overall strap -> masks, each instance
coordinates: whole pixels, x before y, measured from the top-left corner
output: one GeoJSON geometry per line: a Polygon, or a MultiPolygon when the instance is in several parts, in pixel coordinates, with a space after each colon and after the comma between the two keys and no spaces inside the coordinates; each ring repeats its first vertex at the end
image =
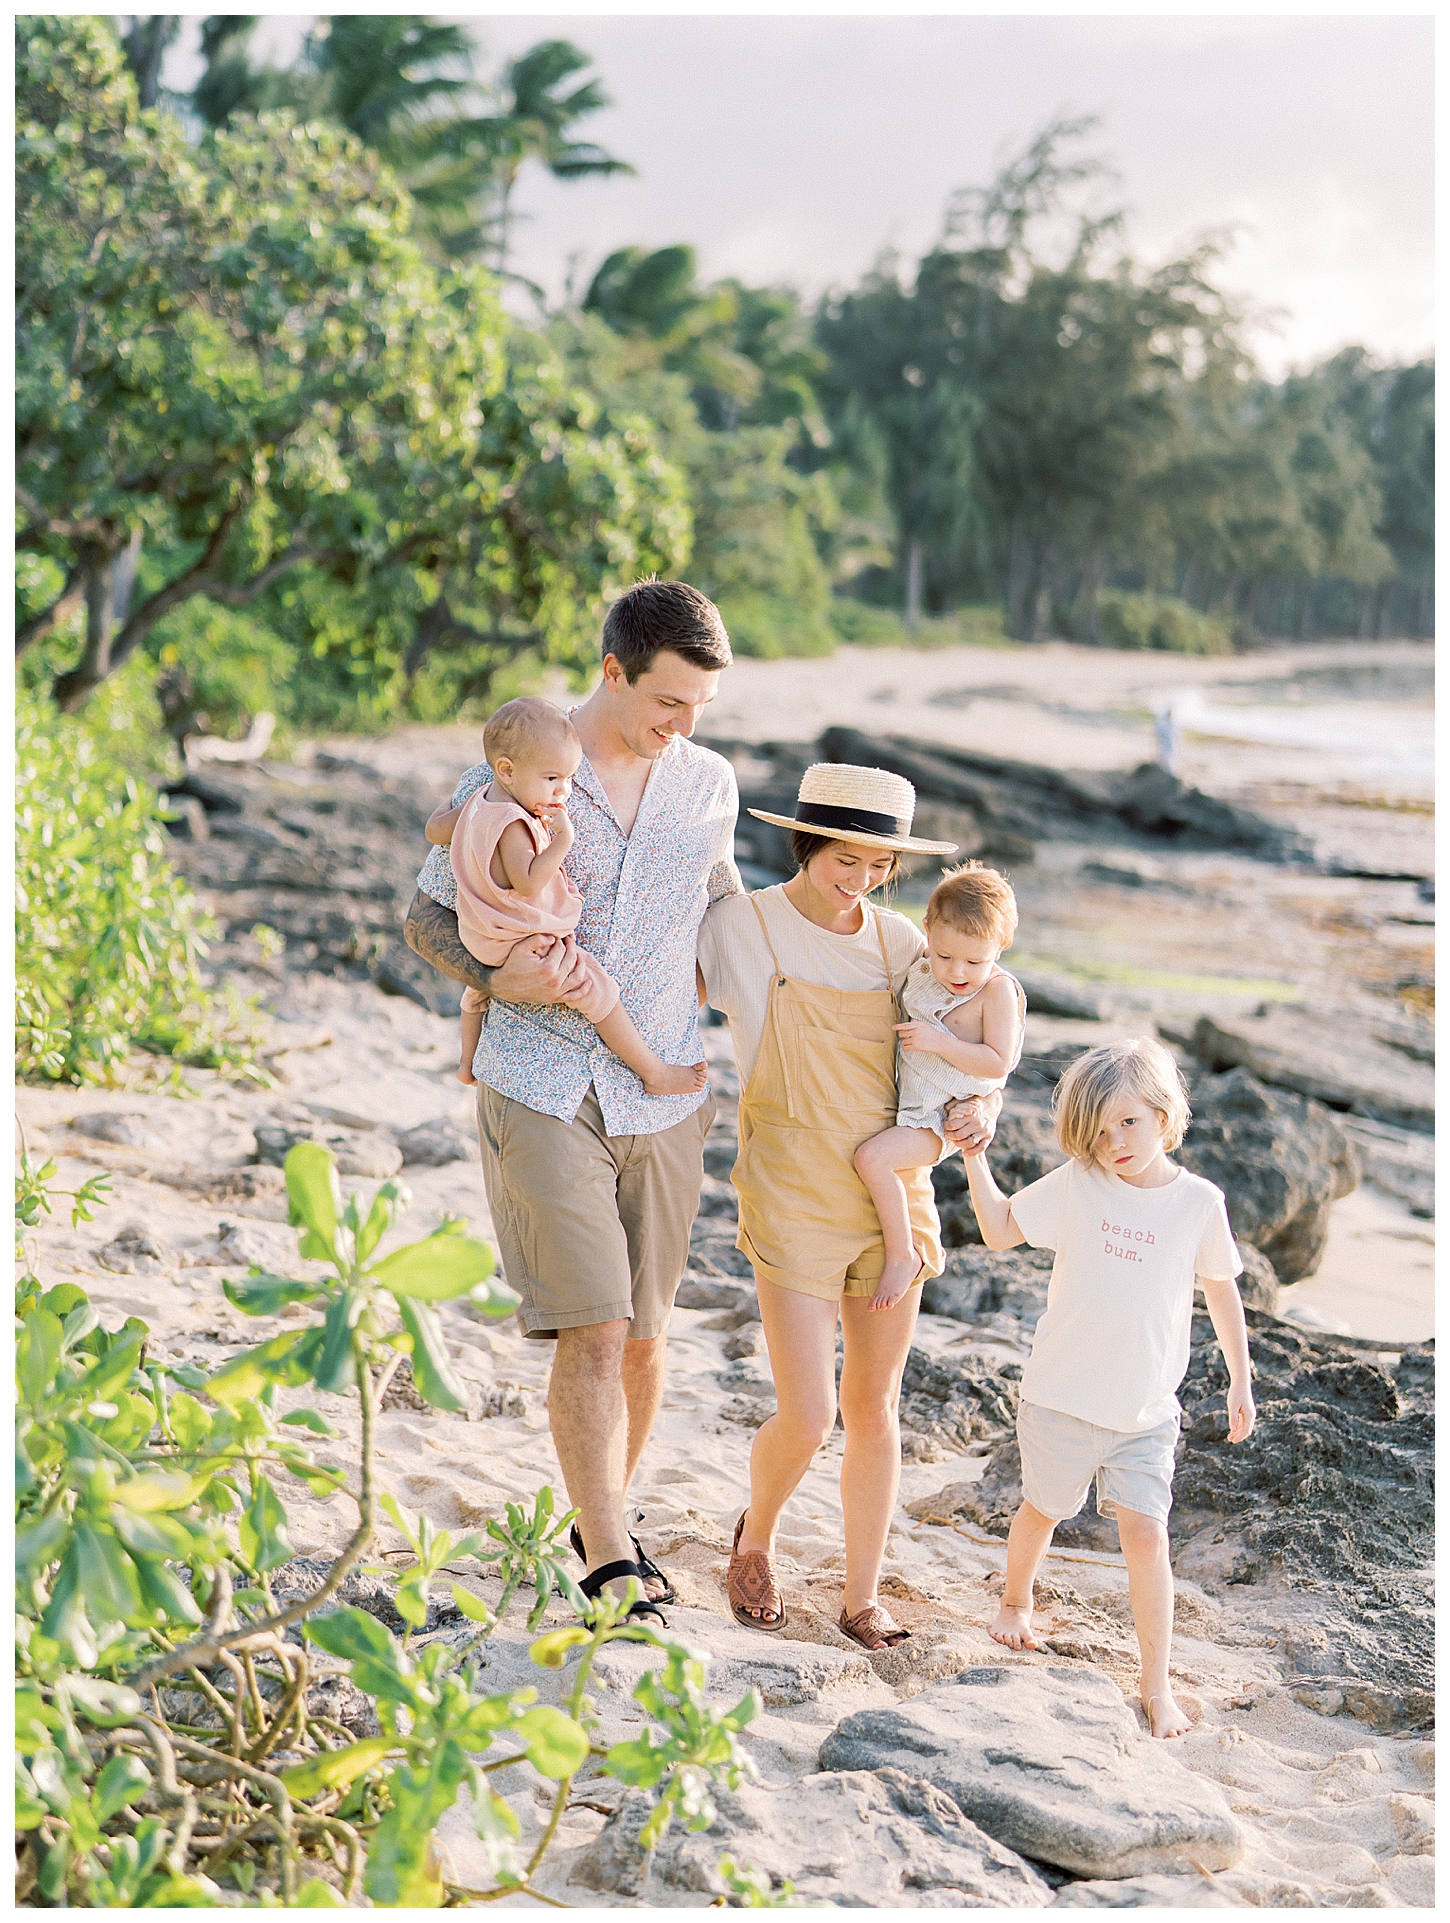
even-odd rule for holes
{"type": "Polygon", "coordinates": [[[751,894],[750,901],[760,925],[762,934],[771,957],[775,976],[779,979],[784,977],[774,949],[763,914],[756,896],[751,894]]]}
{"type": "Polygon", "coordinates": [[[774,1041],[779,1068],[785,1087],[787,1115],[793,1123],[796,1119],[794,1104],[794,1092],[791,1081],[788,1055],[784,1047],[780,1026],[778,1006],[778,990],[784,987],[786,979],[778,961],[757,896],[752,894],[750,899],[773,964],[774,975],[768,994],[768,1017],[774,1041]]]}
{"type": "Polygon", "coordinates": [[[893,986],[891,966],[886,946],[884,932],[884,917],[881,910],[873,906],[872,910],[886,976],[886,984],[888,991],[892,993],[898,1018],[903,1012],[899,996],[893,986]]]}

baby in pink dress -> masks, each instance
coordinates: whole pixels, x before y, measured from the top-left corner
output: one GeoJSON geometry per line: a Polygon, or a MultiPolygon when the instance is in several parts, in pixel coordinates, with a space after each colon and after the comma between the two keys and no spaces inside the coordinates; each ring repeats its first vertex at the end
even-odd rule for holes
{"type": "MultiPolygon", "coordinates": [[[[584,898],[562,868],[575,834],[565,806],[583,751],[569,719],[542,697],[520,697],[501,706],[484,728],[484,748],[494,781],[458,809],[440,808],[428,819],[427,839],[448,848],[456,882],[459,934],[467,950],[486,966],[497,967],[521,940],[542,957],[561,941],[572,948],[584,898]]],[[[593,956],[579,949],[587,976],[586,987],[569,1001],[596,1027],[604,1043],[639,1077],[649,1095],[689,1094],[705,1086],[706,1065],[668,1065],[645,1043],[621,1002],[618,988],[593,956]]],[[[473,1086],[472,1065],[489,996],[470,986],[463,992],[460,1081],[473,1086]]]]}

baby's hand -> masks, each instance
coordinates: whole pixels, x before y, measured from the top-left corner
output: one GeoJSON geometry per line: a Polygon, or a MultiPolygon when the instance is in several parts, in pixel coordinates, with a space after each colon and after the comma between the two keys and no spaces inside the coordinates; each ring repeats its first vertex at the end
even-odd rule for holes
{"type": "Polygon", "coordinates": [[[913,1052],[939,1053],[942,1039],[939,1031],[929,1022],[911,1021],[895,1025],[902,1049],[913,1052]]]}
{"type": "Polygon", "coordinates": [[[573,825],[565,807],[561,804],[544,808],[539,811],[539,817],[549,829],[552,837],[566,849],[571,846],[574,838],[573,825]]]}

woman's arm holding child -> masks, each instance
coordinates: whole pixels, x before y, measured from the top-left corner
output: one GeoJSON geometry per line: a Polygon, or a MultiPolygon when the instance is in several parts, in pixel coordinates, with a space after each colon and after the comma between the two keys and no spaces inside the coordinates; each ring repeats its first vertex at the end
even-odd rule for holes
{"type": "MultiPolygon", "coordinates": [[[[1021,1023],[1016,993],[1011,981],[1004,976],[993,979],[981,993],[982,1040],[969,1042],[925,1022],[909,1022],[896,1028],[903,1048],[937,1054],[965,1074],[987,1080],[1005,1078],[1012,1070],[1021,1023]]],[[[948,1029],[953,1025],[950,1013],[945,1018],[948,1029]]],[[[964,1015],[970,1021],[972,1011],[964,1015]]]]}
{"type": "Polygon", "coordinates": [[[1004,1250],[1021,1245],[1027,1239],[1011,1215],[1011,1201],[998,1187],[984,1153],[963,1156],[973,1208],[984,1243],[991,1250],[1004,1250]]]}
{"type": "Polygon", "coordinates": [[[440,805],[430,816],[425,827],[425,835],[430,844],[445,847],[450,845],[453,832],[466,803],[456,807],[440,805]]]}
{"type": "Polygon", "coordinates": [[[1256,1413],[1251,1384],[1251,1367],[1242,1302],[1237,1284],[1232,1278],[1211,1278],[1200,1276],[1196,1280],[1203,1291],[1207,1308],[1229,1371],[1227,1402],[1230,1444],[1247,1440],[1255,1425],[1256,1413]]]}
{"type": "Polygon", "coordinates": [[[505,828],[498,844],[498,855],[511,888],[527,899],[537,898],[558,873],[573,841],[573,828],[566,811],[562,808],[547,810],[543,818],[552,832],[552,839],[544,850],[536,852],[533,839],[522,821],[514,820],[505,828]]]}

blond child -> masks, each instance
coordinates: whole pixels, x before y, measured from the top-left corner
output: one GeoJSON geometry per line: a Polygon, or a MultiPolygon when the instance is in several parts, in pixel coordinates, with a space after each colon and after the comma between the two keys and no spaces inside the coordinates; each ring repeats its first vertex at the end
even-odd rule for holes
{"type": "MultiPolygon", "coordinates": [[[[521,940],[542,957],[561,941],[572,949],[584,898],[562,868],[575,834],[566,807],[582,754],[579,738],[568,718],[542,697],[521,697],[500,706],[484,728],[485,755],[493,774],[492,783],[458,808],[440,807],[429,819],[425,832],[432,843],[448,847],[456,883],[459,934],[467,950],[484,965],[496,968],[521,940]]],[[[579,950],[587,975],[586,988],[569,1000],[595,1027],[602,1040],[640,1079],[651,1096],[686,1094],[704,1087],[706,1064],[667,1065],[644,1041],[621,1003],[618,988],[591,954],[579,950]]],[[[463,994],[460,1081],[470,1086],[488,995],[469,987],[463,994]]]]}
{"type": "Polygon", "coordinates": [[[898,1112],[896,1125],[867,1140],[855,1154],[855,1167],[876,1205],[886,1251],[886,1265],[868,1311],[888,1310],[909,1291],[922,1265],[913,1243],[907,1196],[898,1171],[935,1165],[951,1152],[944,1133],[944,1110],[953,1102],[1000,1089],[1021,1058],[1027,1000],[1019,982],[999,966],[999,955],[1012,944],[1017,924],[1016,896],[1001,873],[970,861],[945,875],[931,896],[924,921],[928,952],[909,969],[902,988],[902,1008],[909,1019],[898,1026],[898,1112]]]}
{"type": "Polygon", "coordinates": [[[1167,1526],[1180,1413],[1176,1392],[1188,1365],[1195,1275],[1228,1366],[1228,1441],[1245,1442],[1256,1423],[1245,1321],[1235,1277],[1242,1268],[1219,1188],[1168,1160],[1191,1116],[1182,1077],[1163,1044],[1146,1038],[1091,1050],[1069,1066],[1054,1096],[1059,1141],[1071,1160],[1007,1199],[982,1154],[965,1158],[972,1200],[985,1244],[995,1250],[1027,1243],[1056,1252],[1047,1300],[1023,1375],[1017,1428],[1025,1496],[1009,1530],[1006,1583],[991,1635],[1011,1649],[1036,1648],[1031,1626],[1034,1582],[1058,1521],[1078,1513],[1095,1478],[1099,1514],[1116,1515],[1141,1657],[1140,1697],[1153,1736],[1173,1738],[1192,1726],[1172,1695],[1168,1672],[1174,1601],[1167,1526]]]}

